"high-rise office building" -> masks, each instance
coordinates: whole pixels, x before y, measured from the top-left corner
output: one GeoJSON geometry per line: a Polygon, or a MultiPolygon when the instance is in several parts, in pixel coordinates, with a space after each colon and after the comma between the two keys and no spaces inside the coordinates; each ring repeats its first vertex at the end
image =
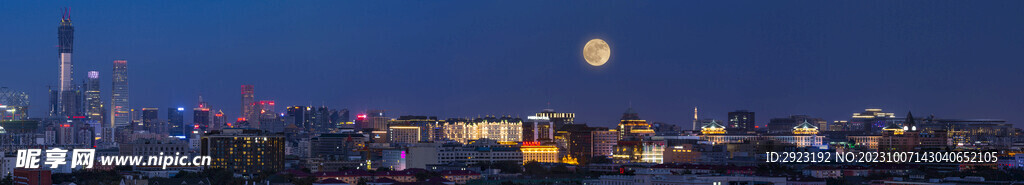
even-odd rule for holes
{"type": "Polygon", "coordinates": [[[112,82],[111,113],[109,125],[110,128],[123,127],[128,125],[131,120],[130,115],[131,114],[129,100],[129,86],[127,66],[127,60],[114,60],[113,65],[112,82]]]}
{"type": "Polygon", "coordinates": [[[271,100],[262,100],[257,103],[256,102],[258,114],[258,121],[259,125],[252,126],[254,128],[258,128],[264,130],[268,130],[274,132],[279,132],[283,131],[284,125],[281,120],[279,115],[275,112],[275,101],[271,100]]]}
{"type": "Polygon", "coordinates": [[[185,128],[190,130],[195,131],[199,134],[205,133],[210,130],[211,124],[211,113],[209,108],[203,107],[206,105],[201,105],[201,107],[193,108],[193,127],[189,128],[185,128]]]}
{"type": "Polygon", "coordinates": [[[354,129],[354,124],[350,117],[350,113],[348,109],[342,109],[337,111],[337,116],[333,121],[336,125],[335,124],[335,129],[343,130],[344,129],[350,129],[348,130],[354,129]]]}
{"type": "Polygon", "coordinates": [[[157,129],[157,127],[159,120],[159,109],[157,108],[143,108],[142,111],[142,122],[138,125],[132,125],[135,126],[135,130],[144,130],[152,132],[153,130],[157,129]]]}
{"type": "Polygon", "coordinates": [[[86,115],[88,119],[98,122],[104,122],[104,109],[101,97],[100,87],[99,72],[97,71],[90,71],[86,74],[88,78],[85,85],[85,93],[86,115]]]}
{"type": "Polygon", "coordinates": [[[240,117],[244,118],[252,125],[258,125],[258,118],[255,101],[254,90],[254,85],[241,85],[241,106],[240,117]]]}
{"type": "Polygon", "coordinates": [[[728,112],[728,129],[754,129],[755,123],[755,113],[747,110],[736,110],[738,111],[728,112]]]}
{"type": "Polygon", "coordinates": [[[218,130],[226,128],[230,128],[231,127],[226,124],[228,124],[227,119],[225,115],[222,110],[218,110],[215,114],[213,114],[211,130],[218,130]]]}
{"type": "Polygon", "coordinates": [[[326,133],[330,131],[335,125],[331,121],[330,117],[331,113],[329,108],[325,106],[322,106],[315,109],[312,113],[311,119],[313,122],[313,131],[316,133],[326,133]]]}
{"type": "Polygon", "coordinates": [[[367,113],[366,123],[363,129],[371,129],[374,131],[386,131],[388,122],[390,119],[385,114],[385,110],[368,110],[367,113]]]}
{"type": "Polygon", "coordinates": [[[78,98],[74,95],[75,88],[73,84],[73,65],[71,55],[72,57],[74,34],[74,28],[71,21],[69,10],[65,9],[62,16],[58,30],[58,47],[59,69],[59,87],[57,92],[59,92],[58,101],[59,110],[58,116],[64,117],[69,116],[80,116],[79,111],[80,109],[78,105],[81,101],[76,101],[78,98]]]}
{"type": "Polygon", "coordinates": [[[294,124],[297,128],[308,129],[310,128],[308,119],[308,113],[310,108],[303,106],[291,106],[287,107],[285,121],[284,125],[289,125],[294,124]]]}
{"type": "MultiPolygon", "coordinates": [[[[174,128],[174,126],[177,126],[177,128],[181,128],[181,131],[177,131],[177,129],[176,128],[174,132],[176,132],[181,133],[186,131],[187,130],[192,130],[192,127],[188,125],[185,125],[184,118],[184,113],[185,109],[182,107],[178,107],[180,108],[168,108],[168,123],[169,127],[174,128]]],[[[169,132],[169,135],[175,136],[179,136],[178,135],[177,133],[169,132]]]]}

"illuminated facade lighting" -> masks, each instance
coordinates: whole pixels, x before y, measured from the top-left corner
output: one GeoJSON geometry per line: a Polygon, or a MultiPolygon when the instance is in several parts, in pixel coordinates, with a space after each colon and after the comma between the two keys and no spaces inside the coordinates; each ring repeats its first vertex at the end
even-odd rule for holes
{"type": "Polygon", "coordinates": [[[489,139],[501,142],[518,142],[522,141],[522,120],[507,117],[503,118],[495,118],[491,117],[486,119],[466,120],[450,121],[445,123],[442,127],[444,131],[444,135],[446,139],[462,143],[467,143],[472,140],[483,139],[489,139]]]}
{"type": "Polygon", "coordinates": [[[542,145],[538,143],[529,143],[531,144],[524,143],[524,145],[520,147],[522,154],[523,160],[523,164],[524,164],[530,161],[533,161],[545,163],[559,163],[559,152],[558,148],[554,145],[542,145]]]}

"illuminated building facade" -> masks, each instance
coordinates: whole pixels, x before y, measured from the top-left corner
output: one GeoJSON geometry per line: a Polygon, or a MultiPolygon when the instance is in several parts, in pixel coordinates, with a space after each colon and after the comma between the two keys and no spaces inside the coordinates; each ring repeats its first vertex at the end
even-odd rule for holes
{"type": "Polygon", "coordinates": [[[725,127],[717,123],[716,121],[712,120],[712,121],[706,124],[701,127],[701,133],[705,135],[716,134],[725,134],[726,132],[725,127]]]}
{"type": "Polygon", "coordinates": [[[201,140],[201,154],[211,157],[210,168],[223,168],[238,174],[258,174],[262,172],[276,172],[284,169],[284,154],[285,140],[283,136],[279,134],[272,134],[264,131],[252,129],[222,129],[224,130],[213,131],[203,136],[201,140]]]}
{"type": "Polygon", "coordinates": [[[528,162],[533,161],[545,163],[560,163],[559,152],[559,148],[553,144],[555,143],[543,143],[535,141],[527,141],[522,143],[520,149],[522,153],[523,163],[524,164],[528,162]]]}
{"type": "Polygon", "coordinates": [[[142,108],[142,122],[135,126],[135,130],[143,130],[147,131],[152,132],[159,129],[156,128],[159,123],[159,108],[142,108]]]}
{"type": "Polygon", "coordinates": [[[668,146],[665,148],[663,156],[663,163],[667,164],[670,163],[697,163],[701,162],[701,151],[697,148],[695,144],[675,144],[677,145],[668,146]]]}
{"type": "Polygon", "coordinates": [[[558,130],[564,125],[570,124],[574,124],[575,113],[561,113],[557,112],[553,109],[543,109],[541,113],[537,113],[533,116],[540,117],[547,117],[549,121],[552,125],[554,130],[558,130]]]}
{"type": "Polygon", "coordinates": [[[370,129],[374,131],[387,131],[387,125],[390,120],[385,114],[385,110],[368,110],[366,116],[366,123],[363,128],[366,129],[370,129]]]}
{"type": "MultiPolygon", "coordinates": [[[[204,106],[199,106],[201,107],[193,108],[193,125],[191,129],[194,133],[199,134],[206,133],[210,129],[211,123],[211,114],[210,109],[204,106]]],[[[172,135],[177,135],[184,136],[183,130],[187,128],[185,125],[173,125],[172,123],[172,128],[179,127],[179,128],[172,129],[172,135]]]]}
{"type": "Polygon", "coordinates": [[[875,134],[881,133],[882,129],[886,126],[896,124],[898,127],[899,125],[898,121],[902,121],[895,118],[894,113],[888,113],[882,112],[882,109],[865,109],[865,111],[860,113],[853,113],[852,118],[849,120],[847,128],[844,128],[844,130],[849,131],[864,131],[868,133],[875,134]]]}
{"type": "Polygon", "coordinates": [[[591,141],[592,147],[591,151],[591,156],[605,156],[611,158],[613,152],[613,148],[617,143],[618,131],[614,130],[610,130],[603,127],[599,127],[591,131],[591,141]]]}
{"type": "Polygon", "coordinates": [[[554,127],[548,117],[529,116],[527,122],[524,122],[523,127],[523,141],[550,141],[554,136],[554,127]]]}
{"type": "Polygon", "coordinates": [[[129,85],[127,64],[127,60],[115,60],[113,63],[113,68],[112,79],[113,77],[111,100],[112,104],[110,114],[111,112],[110,120],[110,128],[124,127],[129,125],[131,120],[130,115],[131,114],[129,100],[129,85]]]}
{"type": "Polygon", "coordinates": [[[612,159],[614,163],[620,164],[623,163],[653,163],[660,164],[664,162],[664,158],[663,157],[666,145],[664,141],[619,141],[617,145],[614,148],[612,159]]]}
{"type": "Polygon", "coordinates": [[[807,147],[811,146],[816,147],[824,147],[823,142],[825,138],[824,136],[812,135],[701,135],[700,139],[716,143],[741,143],[745,141],[764,141],[768,140],[797,145],[797,147],[807,147]]]}
{"type": "Polygon", "coordinates": [[[456,145],[446,144],[438,148],[438,163],[442,164],[453,163],[461,163],[474,164],[482,162],[494,163],[501,162],[516,162],[518,163],[523,161],[523,154],[520,150],[519,146],[515,145],[504,145],[494,140],[488,139],[481,139],[465,145],[456,145]]]}
{"type": "Polygon", "coordinates": [[[486,118],[466,119],[450,119],[442,126],[444,131],[445,139],[462,143],[468,143],[472,140],[483,139],[489,139],[501,142],[518,142],[522,141],[522,120],[518,118],[504,117],[499,118],[493,117],[484,117],[486,118]]]}
{"type": "Polygon", "coordinates": [[[738,111],[729,112],[728,115],[728,125],[727,123],[729,129],[733,129],[750,130],[755,128],[755,113],[747,110],[736,110],[738,111]]]}
{"type": "Polygon", "coordinates": [[[880,135],[851,135],[846,137],[848,138],[848,139],[853,141],[856,146],[862,147],[872,151],[877,151],[878,149],[879,140],[880,140],[882,136],[880,135]]]}
{"type": "Polygon", "coordinates": [[[105,113],[101,96],[100,88],[99,71],[90,71],[86,74],[88,78],[84,86],[85,90],[85,109],[86,115],[88,119],[97,122],[104,122],[104,113],[105,113]]]}
{"type": "MultiPolygon", "coordinates": [[[[172,126],[176,125],[181,130],[175,130],[176,133],[172,133],[169,135],[176,136],[182,136],[186,133],[195,133],[194,125],[186,125],[184,121],[185,108],[181,107],[177,108],[167,108],[168,122],[167,124],[172,126]]],[[[198,134],[194,136],[199,136],[198,134]]]]}
{"type": "Polygon", "coordinates": [[[806,121],[804,121],[804,122],[794,127],[793,128],[793,134],[802,135],[816,135],[818,132],[818,127],[813,125],[806,121]]]}
{"type": "Polygon", "coordinates": [[[423,128],[409,124],[402,124],[400,125],[397,124],[389,126],[387,135],[389,138],[389,143],[396,144],[408,144],[417,143],[421,141],[423,137],[423,128]]]}
{"type": "MultiPolygon", "coordinates": [[[[407,131],[410,131],[407,136],[398,136],[401,137],[410,137],[415,136],[419,139],[408,143],[441,141],[445,140],[444,135],[443,124],[447,120],[439,120],[434,116],[416,116],[408,115],[406,116],[400,116],[396,119],[390,121],[389,131],[391,132],[391,127],[396,126],[406,127],[407,131]],[[418,136],[411,132],[412,127],[416,127],[418,132],[418,136]]],[[[388,136],[392,137],[389,132],[388,136]]]]}
{"type": "Polygon", "coordinates": [[[651,125],[645,120],[640,119],[637,113],[630,107],[623,115],[618,126],[618,132],[619,136],[618,140],[622,141],[625,140],[640,140],[645,137],[654,135],[654,130],[651,129],[651,125]]]}

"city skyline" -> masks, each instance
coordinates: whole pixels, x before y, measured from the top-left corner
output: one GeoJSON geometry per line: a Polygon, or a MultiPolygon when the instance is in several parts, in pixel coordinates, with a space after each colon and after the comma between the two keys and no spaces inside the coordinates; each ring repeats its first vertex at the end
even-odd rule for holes
{"type": "MultiPolygon", "coordinates": [[[[600,126],[613,126],[622,112],[631,106],[645,119],[687,127],[691,107],[700,107],[700,118],[724,119],[729,111],[744,109],[759,113],[757,125],[765,125],[770,118],[804,114],[829,120],[844,120],[866,108],[880,108],[900,115],[909,111],[945,118],[995,118],[1014,123],[1024,118],[1014,113],[1022,108],[1021,88],[1010,85],[1024,78],[1016,69],[1014,49],[1022,49],[1021,38],[1010,31],[1022,26],[999,24],[1022,19],[1005,14],[1013,12],[993,4],[958,7],[956,3],[927,3],[922,7],[890,2],[896,6],[857,12],[810,10],[782,12],[786,5],[766,4],[768,10],[736,14],[714,14],[713,10],[746,10],[760,7],[732,7],[709,3],[711,10],[692,10],[719,16],[718,22],[686,19],[686,15],[660,6],[689,8],[690,2],[663,2],[630,5],[654,8],[649,12],[608,13],[615,8],[614,2],[553,11],[559,4],[543,4],[539,16],[492,7],[487,3],[458,4],[464,8],[480,8],[481,17],[422,16],[461,9],[433,3],[435,11],[410,6],[285,4],[249,4],[232,15],[213,10],[232,4],[207,4],[211,9],[193,10],[192,14],[166,10],[185,7],[191,4],[119,4],[109,7],[98,4],[29,3],[19,9],[1,8],[17,17],[3,22],[21,28],[0,31],[18,45],[0,46],[4,64],[20,69],[9,72],[24,79],[0,84],[29,94],[31,100],[30,117],[46,117],[46,85],[56,85],[52,47],[61,6],[70,7],[75,19],[75,79],[85,79],[86,71],[100,71],[103,102],[110,103],[111,64],[116,58],[131,61],[131,108],[156,107],[196,107],[197,98],[202,95],[214,110],[223,110],[232,117],[240,117],[238,86],[255,85],[255,100],[274,100],[282,105],[321,105],[358,112],[373,109],[389,109],[389,115],[426,115],[444,117],[472,117],[476,115],[510,115],[524,117],[545,108],[577,113],[577,122],[600,126]],[[613,51],[610,62],[600,67],[587,66],[579,51],[592,37],[607,40],[613,51]],[[359,8],[399,12],[393,15],[359,14],[359,8]],[[794,16],[825,17],[829,18],[806,18],[801,25],[779,22],[794,16]],[[882,20],[861,17],[880,12],[901,13],[882,20]],[[858,21],[884,24],[881,28],[854,28],[858,21]],[[978,15],[959,17],[935,14],[946,10],[978,15]],[[126,17],[103,11],[119,7],[133,15],[126,17]],[[518,21],[503,20],[501,13],[511,13],[518,21]],[[833,19],[851,19],[848,25],[827,21],[833,19]],[[424,32],[405,32],[413,27],[425,27],[424,32]],[[767,14],[750,23],[741,20],[767,14]],[[313,18],[342,16],[320,22],[313,18]],[[276,27],[302,27],[298,32],[276,27]],[[657,24],[663,31],[644,29],[657,24]],[[940,16],[926,21],[917,16],[940,16]],[[932,41],[928,36],[948,37],[932,41]],[[972,29],[998,26],[1002,29],[972,29]],[[315,38],[328,35],[326,42],[315,38]]],[[[840,2],[798,6],[830,5],[833,10],[845,10],[840,2]]]]}

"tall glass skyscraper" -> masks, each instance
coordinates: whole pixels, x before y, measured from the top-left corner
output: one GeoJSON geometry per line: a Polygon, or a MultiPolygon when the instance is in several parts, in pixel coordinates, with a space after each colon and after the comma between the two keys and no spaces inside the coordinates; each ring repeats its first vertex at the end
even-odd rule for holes
{"type": "Polygon", "coordinates": [[[178,108],[168,108],[168,129],[169,135],[174,136],[184,136],[185,130],[192,130],[191,127],[185,126],[184,117],[185,110],[182,106],[178,108]]]}
{"type": "Polygon", "coordinates": [[[100,92],[100,88],[99,71],[88,71],[88,79],[85,85],[85,93],[86,115],[88,119],[99,122],[104,122],[103,109],[103,104],[101,98],[100,92]]]}
{"type": "Polygon", "coordinates": [[[112,95],[111,118],[110,127],[112,128],[128,126],[130,120],[130,113],[131,115],[129,100],[129,88],[127,66],[127,60],[115,60],[113,64],[112,82],[113,86],[112,95]]]}

